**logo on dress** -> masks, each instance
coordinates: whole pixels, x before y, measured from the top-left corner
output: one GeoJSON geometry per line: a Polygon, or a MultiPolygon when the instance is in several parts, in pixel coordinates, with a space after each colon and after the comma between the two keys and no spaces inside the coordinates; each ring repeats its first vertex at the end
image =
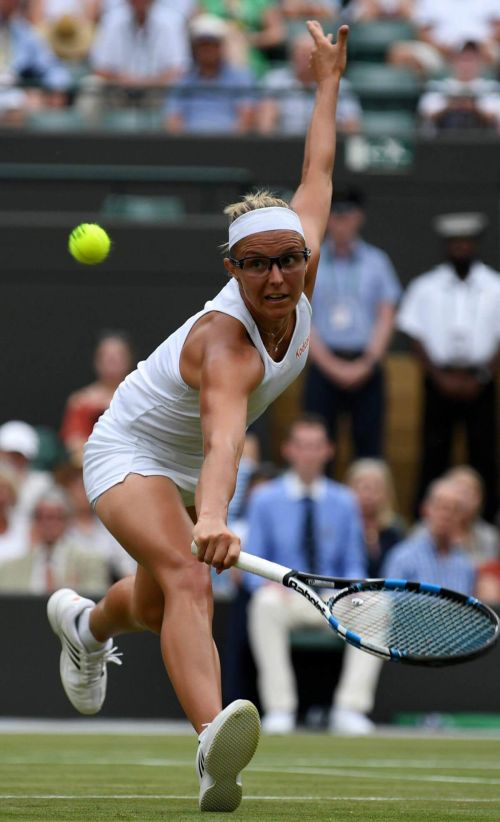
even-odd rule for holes
{"type": "Polygon", "coordinates": [[[309,345],[309,335],[302,343],[296,351],[296,358],[300,358],[302,355],[307,349],[309,345]]]}

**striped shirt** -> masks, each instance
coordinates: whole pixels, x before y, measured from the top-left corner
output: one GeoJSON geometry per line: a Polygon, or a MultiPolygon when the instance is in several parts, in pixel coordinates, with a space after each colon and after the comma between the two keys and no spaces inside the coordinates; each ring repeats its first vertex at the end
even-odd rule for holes
{"type": "Polygon", "coordinates": [[[426,529],[419,534],[411,537],[395,546],[388,554],[382,568],[382,576],[386,578],[403,579],[434,584],[468,595],[472,595],[474,591],[475,573],[472,562],[467,555],[461,548],[453,547],[446,553],[439,553],[430,532],[426,529]]]}

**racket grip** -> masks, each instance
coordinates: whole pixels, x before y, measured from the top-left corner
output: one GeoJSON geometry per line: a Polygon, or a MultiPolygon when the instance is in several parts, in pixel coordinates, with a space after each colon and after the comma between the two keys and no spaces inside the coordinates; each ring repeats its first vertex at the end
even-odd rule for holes
{"type": "MultiPolygon", "coordinates": [[[[248,553],[241,550],[238,560],[235,565],[241,570],[249,572],[278,583],[282,583],[285,576],[289,573],[291,569],[287,567],[248,553]]],[[[193,541],[191,548],[192,553],[196,555],[198,550],[196,545],[193,541]]]]}

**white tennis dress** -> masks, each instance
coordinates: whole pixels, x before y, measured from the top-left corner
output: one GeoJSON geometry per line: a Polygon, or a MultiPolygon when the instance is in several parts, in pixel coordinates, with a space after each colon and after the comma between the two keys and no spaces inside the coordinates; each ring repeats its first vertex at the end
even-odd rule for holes
{"type": "Polygon", "coordinates": [[[109,407],[97,422],[84,450],[84,481],[89,500],[93,504],[102,493],[114,485],[123,481],[130,472],[146,476],[159,475],[170,477],[177,486],[186,505],[194,505],[194,493],[203,459],[203,442],[200,419],[199,392],[185,383],[180,372],[180,357],[184,343],[192,327],[201,316],[216,311],[233,316],[244,325],[264,364],[263,380],[248,398],[247,426],[256,420],[274,399],[292,383],[304,367],[308,352],[311,318],[311,306],[304,293],[297,304],[295,329],[286,354],[280,362],[273,361],[265,349],[256,324],[241,297],[237,281],[233,277],[214,298],[206,303],[204,309],[191,317],[167,339],[120,384],[109,407]]]}

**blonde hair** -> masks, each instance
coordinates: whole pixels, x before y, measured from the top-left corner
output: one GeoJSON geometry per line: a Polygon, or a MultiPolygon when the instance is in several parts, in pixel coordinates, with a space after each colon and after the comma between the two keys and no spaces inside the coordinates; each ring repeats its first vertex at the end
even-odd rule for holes
{"type": "MultiPolygon", "coordinates": [[[[229,218],[229,223],[231,223],[244,214],[261,208],[276,207],[280,207],[290,209],[290,204],[275,195],[267,189],[260,189],[256,191],[248,193],[242,197],[241,201],[227,205],[223,211],[229,218]]],[[[224,253],[229,251],[229,245],[226,241],[221,247],[224,253]]]]}
{"type": "Polygon", "coordinates": [[[369,474],[374,474],[380,478],[383,482],[385,487],[386,493],[385,505],[378,515],[378,523],[380,527],[385,527],[391,524],[394,520],[396,516],[395,510],[396,504],[396,498],[394,484],[391,472],[387,464],[382,460],[371,458],[363,458],[352,463],[347,472],[346,477],[346,483],[352,487],[354,482],[362,476],[369,474]]]}

